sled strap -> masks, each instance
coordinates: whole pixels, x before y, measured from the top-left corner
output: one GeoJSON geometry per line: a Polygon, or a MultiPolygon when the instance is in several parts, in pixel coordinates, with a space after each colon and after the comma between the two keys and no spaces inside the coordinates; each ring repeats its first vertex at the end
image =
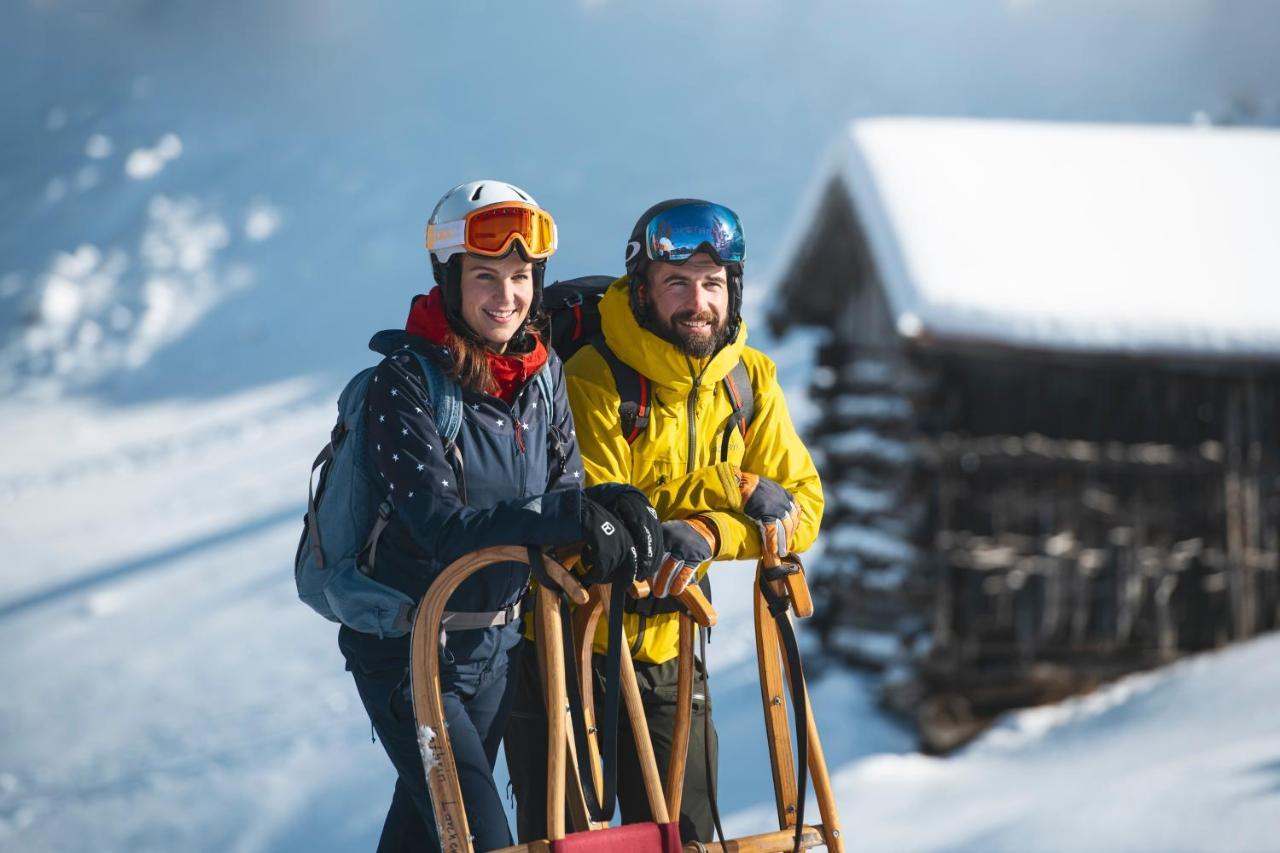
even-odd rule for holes
{"type": "Polygon", "coordinates": [[[569,652],[564,654],[568,704],[572,723],[578,772],[590,821],[608,824],[612,820],[617,798],[618,734],[620,702],[621,647],[625,639],[623,633],[623,597],[628,582],[620,579],[612,587],[608,627],[609,643],[606,661],[604,709],[603,716],[596,721],[603,764],[602,791],[596,789],[581,689],[583,683],[578,674],[569,597],[544,571],[540,551],[532,546],[528,549],[535,576],[543,587],[558,593],[563,647],[569,652]]]}
{"type": "Polygon", "coordinates": [[[444,611],[441,620],[441,630],[448,632],[463,630],[471,630],[504,626],[516,621],[522,613],[522,603],[518,601],[501,610],[473,612],[465,611],[444,611]]]}
{"type": "Polygon", "coordinates": [[[774,592],[770,582],[779,580],[796,569],[785,565],[760,571],[758,587],[773,618],[784,647],[788,669],[792,676],[789,680],[792,697],[797,753],[797,793],[794,849],[797,853],[801,850],[804,828],[804,813],[808,776],[808,715],[806,686],[802,668],[802,663],[794,628],[788,616],[791,603],[789,599],[774,592]]]}

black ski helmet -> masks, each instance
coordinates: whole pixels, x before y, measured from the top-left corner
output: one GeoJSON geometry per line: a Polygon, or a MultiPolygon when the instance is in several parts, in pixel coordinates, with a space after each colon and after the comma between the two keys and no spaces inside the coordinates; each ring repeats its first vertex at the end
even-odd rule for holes
{"type": "MultiPolygon", "coordinates": [[[[644,316],[639,300],[638,287],[645,282],[648,268],[653,262],[649,257],[645,249],[646,232],[651,221],[663,212],[686,205],[703,205],[712,203],[699,199],[682,198],[664,200],[652,206],[643,213],[636,222],[629,237],[625,254],[625,266],[629,281],[631,307],[637,321],[643,322],[644,316]]],[[[743,281],[743,267],[741,263],[732,262],[725,264],[729,288],[729,308],[726,321],[727,341],[735,340],[740,325],[743,281]]],[[[708,245],[708,253],[712,254],[708,245]]]]}

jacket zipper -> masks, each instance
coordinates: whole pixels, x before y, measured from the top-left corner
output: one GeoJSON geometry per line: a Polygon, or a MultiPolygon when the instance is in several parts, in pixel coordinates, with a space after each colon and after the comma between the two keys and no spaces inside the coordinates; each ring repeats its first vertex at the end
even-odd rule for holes
{"type": "MultiPolygon", "coordinates": [[[[688,435],[688,454],[686,468],[686,473],[692,473],[696,463],[696,407],[702,372],[693,377],[693,386],[687,401],[688,435]]],[[[648,614],[638,614],[638,627],[635,639],[631,646],[632,656],[639,654],[643,641],[647,625],[648,614]]],[[[693,365],[690,360],[689,365],[692,374],[693,365]]]]}
{"type": "Polygon", "coordinates": [[[517,415],[520,401],[526,389],[522,389],[509,407],[512,428],[514,435],[514,442],[517,450],[516,463],[519,473],[518,485],[519,489],[518,493],[522,498],[525,494],[527,483],[527,458],[520,418],[517,415]]]}
{"type": "Polygon", "coordinates": [[[691,474],[695,468],[696,458],[696,407],[701,378],[699,373],[693,380],[693,386],[687,401],[688,431],[688,452],[686,473],[691,474]]]}

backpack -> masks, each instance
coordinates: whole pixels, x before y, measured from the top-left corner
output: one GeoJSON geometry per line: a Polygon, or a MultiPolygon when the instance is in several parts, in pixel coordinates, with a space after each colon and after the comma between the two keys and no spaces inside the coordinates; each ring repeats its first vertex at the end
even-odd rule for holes
{"type": "MultiPolygon", "coordinates": [[[[367,390],[376,366],[358,372],[347,384],[338,398],[338,418],[327,443],[314,460],[309,477],[307,510],[295,560],[295,581],[299,598],[323,617],[361,632],[384,638],[403,636],[410,631],[417,602],[401,591],[375,580],[377,544],[395,509],[391,495],[383,491],[365,451],[365,418],[367,390]],[[316,469],[321,468],[317,484],[316,469]]],[[[434,361],[409,347],[423,370],[430,403],[447,457],[455,470],[455,481],[462,487],[461,454],[456,444],[463,418],[462,390],[434,361]]],[[[555,409],[549,371],[541,370],[533,377],[550,413],[555,409]]]]}
{"type": "MultiPolygon", "coordinates": [[[[549,342],[565,363],[582,347],[589,345],[597,350],[609,366],[619,393],[620,428],[628,444],[633,443],[647,428],[649,417],[649,380],[617,356],[604,340],[598,303],[614,279],[608,276],[585,276],[554,283],[544,291],[542,304],[550,319],[549,342]]],[[[722,381],[734,408],[731,423],[745,436],[754,415],[754,392],[744,364],[740,359],[722,381]]],[[[724,433],[721,457],[726,459],[731,428],[724,433]]]]}

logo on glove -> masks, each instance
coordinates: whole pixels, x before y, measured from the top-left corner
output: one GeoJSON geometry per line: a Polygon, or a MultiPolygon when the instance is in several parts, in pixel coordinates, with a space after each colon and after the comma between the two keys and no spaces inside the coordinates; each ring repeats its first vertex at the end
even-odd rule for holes
{"type": "Polygon", "coordinates": [[[601,526],[601,530],[607,535],[613,535],[616,529],[611,522],[605,521],[601,526]]]}

